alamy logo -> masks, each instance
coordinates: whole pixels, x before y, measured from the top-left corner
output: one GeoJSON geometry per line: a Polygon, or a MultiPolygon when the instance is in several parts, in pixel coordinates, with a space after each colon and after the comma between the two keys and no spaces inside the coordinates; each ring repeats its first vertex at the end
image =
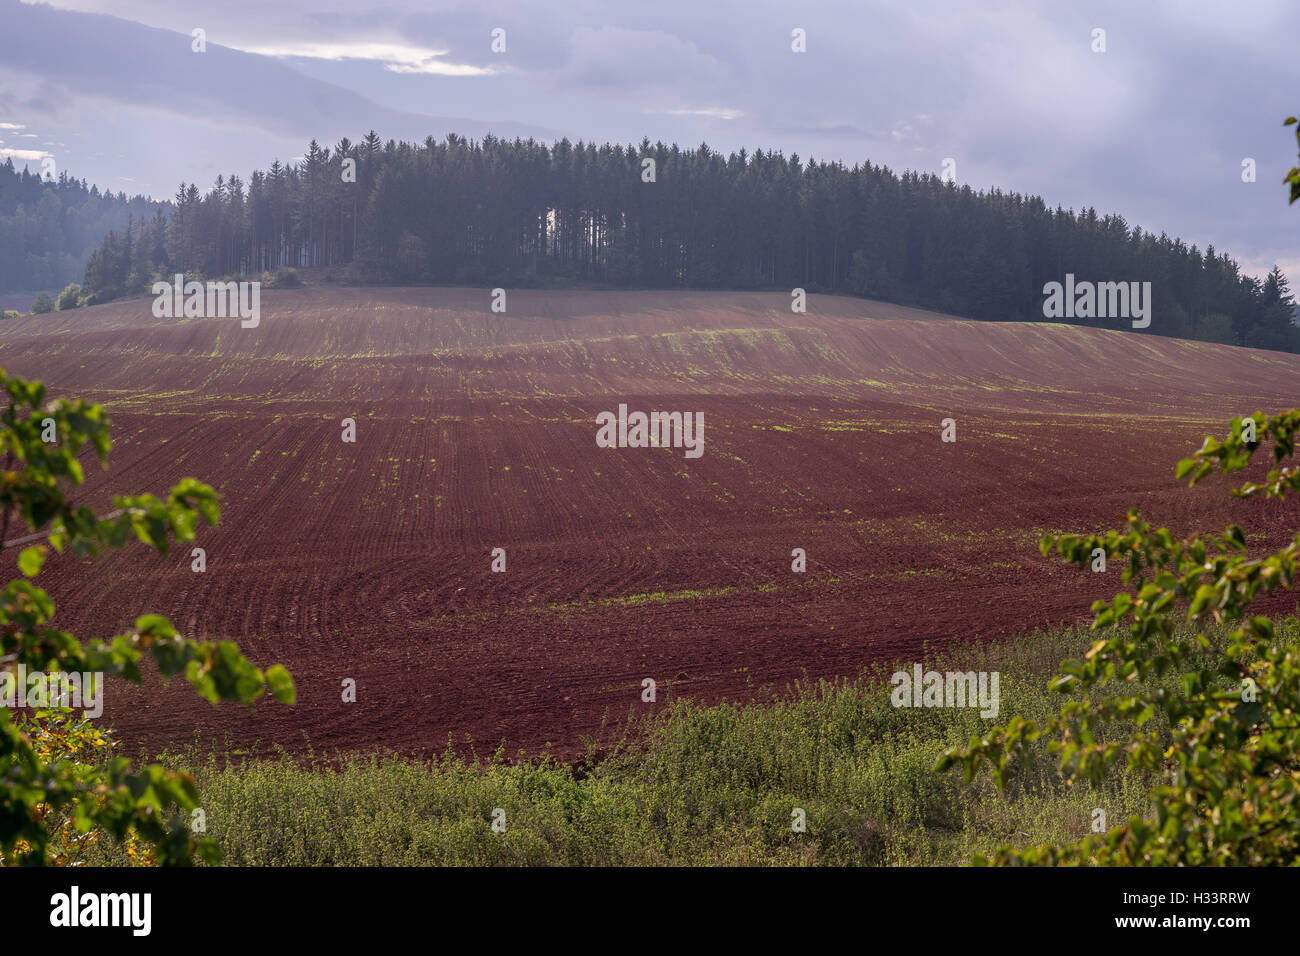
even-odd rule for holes
{"type": "Polygon", "coordinates": [[[920,663],[913,665],[913,672],[899,671],[892,674],[891,683],[894,688],[891,694],[891,704],[896,707],[980,707],[980,717],[995,718],[999,711],[999,672],[952,672],[924,671],[920,663]]]}
{"type": "Polygon", "coordinates": [[[73,885],[68,893],[56,893],[51,898],[50,926],[60,928],[91,927],[130,927],[136,937],[148,936],[151,931],[151,893],[81,893],[78,886],[73,885]]]}
{"type": "Polygon", "coordinates": [[[260,322],[260,282],[222,282],[210,281],[205,284],[197,281],[184,282],[184,275],[176,274],[172,284],[160,281],[153,284],[151,290],[155,297],[152,311],[155,318],[213,318],[240,317],[242,328],[256,328],[260,322]]]}
{"type": "Polygon", "coordinates": [[[1046,283],[1043,288],[1044,295],[1043,314],[1045,318],[1130,318],[1134,329],[1148,328],[1151,322],[1151,282],[1112,282],[1094,283],[1090,281],[1076,282],[1073,273],[1067,273],[1064,284],[1054,281],[1046,283]]]}
{"type": "Polygon", "coordinates": [[[685,457],[695,459],[702,456],[704,449],[704,423],[703,412],[628,412],[627,404],[619,404],[617,413],[605,411],[598,414],[596,420],[599,427],[596,436],[596,446],[603,448],[617,447],[621,448],[668,447],[685,449],[685,457]]]}
{"type": "Polygon", "coordinates": [[[83,710],[86,716],[97,719],[103,712],[103,672],[67,672],[53,671],[47,674],[39,671],[28,673],[25,665],[20,663],[14,671],[0,671],[0,707],[11,709],[24,708],[38,709],[64,707],[83,710]]]}

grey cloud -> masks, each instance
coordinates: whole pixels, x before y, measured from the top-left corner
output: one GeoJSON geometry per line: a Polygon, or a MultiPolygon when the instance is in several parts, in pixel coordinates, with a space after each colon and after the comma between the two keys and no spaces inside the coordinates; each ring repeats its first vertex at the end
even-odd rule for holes
{"type": "Polygon", "coordinates": [[[42,80],[44,96],[18,100],[15,111],[25,107],[39,113],[52,90],[58,90],[63,104],[75,96],[108,99],[118,103],[261,127],[270,132],[328,141],[346,135],[354,138],[369,128],[383,129],[385,137],[420,139],[453,131],[479,137],[488,131],[503,135],[549,135],[545,128],[520,123],[434,116],[386,108],[351,90],[307,76],[276,59],[229,49],[209,40],[205,53],[192,52],[190,36],[101,15],[80,14],[0,0],[7,28],[0,36],[0,66],[42,80]]]}

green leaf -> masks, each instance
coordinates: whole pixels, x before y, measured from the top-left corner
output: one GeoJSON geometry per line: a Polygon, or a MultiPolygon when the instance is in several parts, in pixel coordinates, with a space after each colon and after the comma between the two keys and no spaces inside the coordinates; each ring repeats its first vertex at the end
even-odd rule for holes
{"type": "Polygon", "coordinates": [[[47,549],[39,544],[25,549],[19,554],[18,565],[20,572],[28,577],[35,577],[40,573],[46,557],[47,549]]]}
{"type": "Polygon", "coordinates": [[[139,617],[136,622],[136,631],[142,635],[148,635],[158,638],[169,638],[176,637],[177,633],[164,616],[155,614],[150,614],[139,617]]]}
{"type": "Polygon", "coordinates": [[[1198,589],[1189,608],[1188,617],[1194,617],[1202,613],[1209,604],[1217,595],[1215,588],[1210,585],[1202,585],[1198,589]]]}
{"type": "Polygon", "coordinates": [[[292,705],[296,703],[296,689],[290,673],[282,665],[276,664],[267,668],[264,675],[274,697],[278,701],[285,704],[292,705]]]}

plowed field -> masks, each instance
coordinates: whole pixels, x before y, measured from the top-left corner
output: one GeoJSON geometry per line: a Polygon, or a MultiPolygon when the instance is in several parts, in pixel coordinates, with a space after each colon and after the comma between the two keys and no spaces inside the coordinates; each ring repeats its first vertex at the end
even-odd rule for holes
{"type": "Polygon", "coordinates": [[[220,743],[432,752],[470,736],[480,748],[578,750],[582,736],[640,709],[642,678],[656,679],[660,697],[742,698],[802,677],[853,675],[872,660],[921,660],[924,647],[954,647],[1087,616],[1090,602],[1119,588],[1119,570],[1085,575],[1037,555],[1042,533],[1117,528],[1132,505],[1181,534],[1241,522],[1255,545],[1275,544],[1300,525],[1294,504],[1229,501],[1220,479],[1184,491],[1172,466],[1233,416],[1300,402],[1300,357],[1062,325],[969,322],[866,300],[811,296],[807,315],[790,314],[788,294],[509,292],[507,314],[491,314],[486,289],[317,289],[264,292],[258,329],[228,319],[154,320],[148,298],[5,322],[0,329],[0,366],[107,406],[115,427],[109,472],[90,466],[79,499],[107,511],[112,492],[163,491],[186,474],[211,482],[223,498],[221,526],[199,531],[209,569],[193,573],[188,548],[164,558],[137,545],[93,565],[55,557],[40,580],[58,603],[57,623],[82,637],[118,633],[146,610],[165,614],[186,634],[234,638],[256,662],[288,664],[298,682],[299,706],[209,707],[183,685],[111,686],[104,716],[132,744],[220,743]],[[705,413],[705,454],[695,460],[672,448],[597,448],[596,415],[628,408],[705,413]],[[957,420],[957,442],[940,442],[940,420],[957,420]],[[791,572],[791,549],[807,549],[807,572],[791,572]],[[491,572],[491,549],[506,548],[507,571],[491,572]],[[343,418],[356,419],[357,443],[341,441],[343,418]],[[357,681],[357,703],[341,702],[343,679],[357,681]]]}

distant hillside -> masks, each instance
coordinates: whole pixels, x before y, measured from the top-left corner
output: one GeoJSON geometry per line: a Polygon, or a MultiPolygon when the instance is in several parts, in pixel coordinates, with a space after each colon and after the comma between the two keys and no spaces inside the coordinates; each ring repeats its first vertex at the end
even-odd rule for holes
{"type": "MultiPolygon", "coordinates": [[[[1150,333],[1288,351],[1300,351],[1300,333],[1290,321],[1293,299],[1279,270],[1263,282],[1242,274],[1230,256],[1130,226],[1121,215],[1049,208],[1040,197],[961,187],[933,175],[893,171],[867,163],[850,167],[759,150],[724,156],[703,145],[691,150],[643,140],[640,146],[449,137],[417,143],[382,142],[373,131],[359,144],[344,139],[330,149],[312,141],[302,162],[218,180],[206,194],[182,182],[165,236],[143,223],[136,234],[111,236],[87,268],[86,283],[92,302],[147,288],[152,273],[253,274],[286,266],[324,267],[365,282],[541,287],[787,289],[848,293],[982,319],[1043,321],[1046,282],[1151,282],[1150,333]]],[[[1132,328],[1126,317],[1074,319],[1101,328],[1132,328]]]]}
{"type": "MultiPolygon", "coordinates": [[[[16,168],[11,157],[0,165],[0,294],[44,289],[56,292],[69,283],[81,282],[89,256],[111,230],[124,230],[132,218],[139,220],[162,215],[165,205],[138,195],[129,199],[125,193],[104,192],[61,173],[52,180],[42,179],[41,172],[16,168]]],[[[21,308],[25,310],[32,298],[24,293],[21,308]]]]}

